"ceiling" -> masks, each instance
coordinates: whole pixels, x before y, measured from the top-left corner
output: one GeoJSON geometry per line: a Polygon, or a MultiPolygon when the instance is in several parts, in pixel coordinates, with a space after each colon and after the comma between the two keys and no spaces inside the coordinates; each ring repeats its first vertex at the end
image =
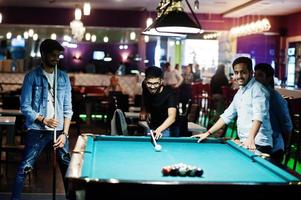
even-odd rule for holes
{"type": "MultiPolygon", "coordinates": [[[[266,16],[271,15],[285,15],[290,14],[301,11],[301,0],[199,0],[199,10],[195,10],[196,13],[222,14],[226,17],[239,17],[247,15],[262,15],[266,16]]],[[[69,8],[73,8],[77,6],[82,6],[84,2],[90,2],[92,6],[92,9],[112,9],[135,10],[142,10],[146,9],[151,11],[155,11],[158,4],[161,0],[0,0],[0,7],[7,6],[12,6],[39,7],[46,7],[69,8]]],[[[188,0],[192,8],[195,0],[188,0]]],[[[188,10],[188,6],[186,4],[184,0],[183,1],[186,10],[188,10]]]]}
{"type": "MultiPolygon", "coordinates": [[[[286,15],[298,12],[301,12],[301,0],[199,0],[199,10],[193,10],[197,13],[222,14],[225,17],[241,17],[247,15],[256,15],[260,16],[277,15],[286,15]]],[[[142,10],[155,11],[160,0],[0,0],[0,8],[8,6],[15,7],[40,7],[63,8],[74,8],[77,6],[82,6],[84,2],[90,2],[92,6],[91,14],[93,14],[93,9],[108,9],[131,10],[142,10]]],[[[140,35],[140,29],[103,28],[95,27],[87,27],[86,31],[97,35],[97,41],[102,41],[103,36],[110,36],[110,42],[136,42],[128,40],[131,31],[135,31],[137,35],[140,35]]],[[[31,26],[41,37],[49,37],[50,34],[54,32],[61,35],[70,33],[70,28],[67,26],[50,27],[36,26],[35,27],[31,26]]],[[[21,34],[29,28],[29,26],[15,25],[6,25],[2,24],[0,31],[0,39],[5,37],[5,34],[9,31],[13,32],[14,35],[21,34]]],[[[193,9],[195,0],[188,0],[193,9]]],[[[185,0],[183,2],[186,11],[189,10],[185,0]]]]}

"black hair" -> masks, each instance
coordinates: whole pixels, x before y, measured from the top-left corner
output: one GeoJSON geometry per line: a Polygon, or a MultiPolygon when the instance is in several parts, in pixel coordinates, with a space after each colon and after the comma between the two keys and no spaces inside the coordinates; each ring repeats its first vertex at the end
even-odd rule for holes
{"type": "Polygon", "coordinates": [[[268,84],[273,87],[274,87],[274,78],[273,80],[274,74],[274,70],[270,64],[264,63],[260,63],[256,65],[255,66],[254,70],[257,71],[255,70],[259,70],[265,73],[266,75],[266,77],[272,77],[271,82],[268,84]]]}
{"type": "Polygon", "coordinates": [[[51,52],[55,50],[62,51],[64,51],[64,48],[58,41],[50,39],[46,39],[41,43],[40,47],[40,51],[42,55],[44,53],[46,54],[51,52]]]}
{"type": "Polygon", "coordinates": [[[274,75],[274,70],[270,64],[264,63],[260,63],[255,66],[255,71],[258,70],[259,70],[263,71],[266,75],[268,77],[273,77],[274,75]]]}
{"type": "Polygon", "coordinates": [[[252,68],[252,60],[250,58],[246,57],[239,57],[234,60],[232,66],[234,70],[234,66],[238,64],[243,63],[247,65],[247,68],[249,72],[253,71],[252,68]]]}
{"type": "Polygon", "coordinates": [[[223,64],[219,64],[215,73],[216,74],[225,74],[225,65],[223,64]]]}
{"type": "Polygon", "coordinates": [[[163,70],[162,72],[161,68],[154,66],[150,67],[148,67],[145,71],[145,77],[146,79],[153,78],[163,78],[163,70]]]}

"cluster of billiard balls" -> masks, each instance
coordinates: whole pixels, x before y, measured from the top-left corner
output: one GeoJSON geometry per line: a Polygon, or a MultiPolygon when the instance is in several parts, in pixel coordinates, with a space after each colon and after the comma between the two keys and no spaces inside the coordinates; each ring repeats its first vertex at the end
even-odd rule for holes
{"type": "Polygon", "coordinates": [[[184,164],[180,163],[179,164],[175,164],[170,166],[166,166],[162,168],[162,172],[163,176],[186,176],[197,177],[201,177],[203,173],[203,171],[201,168],[184,164]]]}

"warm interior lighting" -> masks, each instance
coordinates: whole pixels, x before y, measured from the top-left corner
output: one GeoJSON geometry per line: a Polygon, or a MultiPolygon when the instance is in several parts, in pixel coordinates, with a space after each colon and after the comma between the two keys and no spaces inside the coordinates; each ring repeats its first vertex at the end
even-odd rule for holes
{"type": "Polygon", "coordinates": [[[10,32],[9,31],[6,35],[6,36],[7,39],[11,39],[12,37],[12,33],[10,32]]]}
{"type": "Polygon", "coordinates": [[[203,38],[206,40],[217,39],[220,35],[221,37],[221,33],[219,32],[214,32],[216,33],[212,33],[204,34],[203,38]]]}
{"type": "Polygon", "coordinates": [[[199,10],[199,2],[200,1],[196,0],[194,2],[194,8],[195,10],[199,10]]]}
{"type": "Polygon", "coordinates": [[[75,39],[79,41],[81,41],[83,38],[85,31],[85,27],[84,27],[82,22],[79,20],[74,20],[70,22],[70,26],[73,37],[75,39]]]}
{"type": "Polygon", "coordinates": [[[85,39],[86,41],[90,41],[91,39],[91,34],[90,33],[86,33],[85,35],[85,39]]]}
{"type": "Polygon", "coordinates": [[[267,18],[262,18],[264,19],[258,20],[255,22],[253,22],[245,24],[231,28],[230,33],[232,36],[236,37],[243,36],[247,35],[260,33],[263,32],[270,30],[271,26],[270,22],[269,21],[267,18]]]}
{"type": "Polygon", "coordinates": [[[34,30],[33,29],[29,29],[28,31],[29,37],[33,37],[34,33],[34,30]]]}
{"type": "Polygon", "coordinates": [[[75,20],[81,20],[82,12],[80,8],[76,8],[75,11],[74,15],[75,13],[75,20]]]}
{"type": "Polygon", "coordinates": [[[28,39],[29,37],[29,35],[27,31],[26,30],[23,34],[24,39],[28,39]]]}
{"type": "Polygon", "coordinates": [[[96,42],[97,38],[98,37],[94,34],[92,35],[91,36],[91,42],[96,42]]]}
{"type": "Polygon", "coordinates": [[[144,38],[145,43],[148,43],[149,41],[149,36],[145,35],[144,38]]]}
{"type": "Polygon", "coordinates": [[[154,23],[145,29],[144,34],[151,31],[151,29],[155,29],[155,31],[160,33],[164,35],[164,33],[173,34],[198,34],[203,32],[203,31],[188,1],[189,0],[185,0],[193,16],[194,20],[190,18],[190,16],[186,13],[185,13],[183,9],[182,0],[168,0],[170,1],[161,0],[157,9],[158,10],[157,15],[158,16],[154,23]]]}
{"type": "Polygon", "coordinates": [[[187,36],[183,34],[169,33],[159,32],[156,30],[154,29],[156,28],[151,28],[148,30],[146,30],[141,33],[144,35],[159,36],[175,37],[185,37],[187,36]]]}
{"type": "Polygon", "coordinates": [[[135,40],[136,38],[136,33],[135,32],[131,32],[130,35],[130,40],[135,40]]]}
{"type": "Polygon", "coordinates": [[[148,27],[153,23],[153,19],[150,17],[148,17],[146,21],[146,27],[148,27]]]}
{"type": "Polygon", "coordinates": [[[103,40],[106,44],[109,40],[108,36],[104,36],[103,40]]]}
{"type": "Polygon", "coordinates": [[[0,23],[2,23],[2,13],[0,13],[0,23]]]}
{"type": "Polygon", "coordinates": [[[83,10],[84,15],[90,15],[91,9],[91,4],[89,3],[84,3],[83,10]]]}
{"type": "Polygon", "coordinates": [[[38,34],[36,33],[34,33],[33,38],[34,41],[38,40],[38,34]]]}
{"type": "Polygon", "coordinates": [[[52,33],[50,37],[51,39],[56,40],[57,39],[57,35],[54,33],[52,33]]]}

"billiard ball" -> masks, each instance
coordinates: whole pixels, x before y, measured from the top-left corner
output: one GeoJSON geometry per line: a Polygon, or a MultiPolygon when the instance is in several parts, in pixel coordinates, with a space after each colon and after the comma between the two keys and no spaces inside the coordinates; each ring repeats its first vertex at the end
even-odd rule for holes
{"type": "Polygon", "coordinates": [[[155,145],[155,150],[157,151],[161,151],[162,150],[162,146],[158,144],[155,145]]]}
{"type": "Polygon", "coordinates": [[[179,175],[182,176],[186,176],[187,170],[187,168],[185,167],[180,167],[179,170],[179,175]]]}
{"type": "Polygon", "coordinates": [[[203,174],[203,170],[201,168],[197,168],[195,171],[195,176],[201,177],[203,174]]]}
{"type": "Polygon", "coordinates": [[[173,176],[177,176],[179,171],[178,168],[172,167],[171,168],[170,175],[173,176]]]}
{"type": "Polygon", "coordinates": [[[162,173],[164,176],[168,176],[170,174],[171,168],[169,167],[163,167],[162,169],[162,173]]]}
{"type": "Polygon", "coordinates": [[[187,173],[189,175],[187,176],[194,177],[195,175],[195,168],[190,168],[187,173]]]}

